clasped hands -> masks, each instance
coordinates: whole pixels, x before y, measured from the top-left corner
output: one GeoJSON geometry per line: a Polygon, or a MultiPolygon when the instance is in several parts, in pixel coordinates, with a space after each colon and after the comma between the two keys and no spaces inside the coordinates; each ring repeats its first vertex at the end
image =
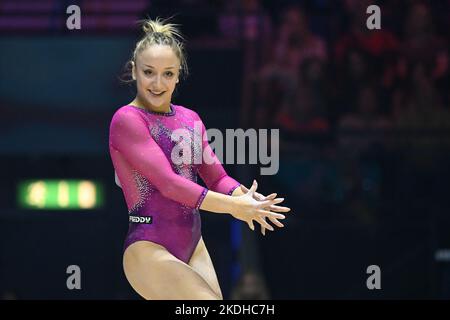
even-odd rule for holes
{"type": "Polygon", "coordinates": [[[240,185],[241,191],[245,194],[235,197],[235,204],[233,212],[230,214],[234,217],[247,223],[251,230],[255,231],[254,221],[258,222],[261,226],[261,232],[264,236],[266,230],[274,231],[274,228],[266,221],[266,217],[275,225],[279,227],[285,227],[279,220],[285,219],[285,215],[277,213],[278,212],[286,213],[290,211],[290,208],[276,205],[284,201],[284,198],[276,198],[277,194],[273,193],[267,196],[262,195],[256,191],[258,185],[255,179],[250,189],[247,189],[244,185],[240,185]]]}

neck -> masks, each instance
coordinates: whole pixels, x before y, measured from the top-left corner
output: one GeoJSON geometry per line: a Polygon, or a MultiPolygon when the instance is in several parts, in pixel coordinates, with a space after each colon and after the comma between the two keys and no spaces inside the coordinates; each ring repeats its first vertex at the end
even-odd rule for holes
{"type": "Polygon", "coordinates": [[[136,97],[130,104],[135,106],[141,108],[151,111],[161,113],[168,113],[171,111],[170,106],[170,101],[169,103],[157,108],[157,107],[152,106],[141,101],[142,100],[138,98],[140,97],[136,97]]]}

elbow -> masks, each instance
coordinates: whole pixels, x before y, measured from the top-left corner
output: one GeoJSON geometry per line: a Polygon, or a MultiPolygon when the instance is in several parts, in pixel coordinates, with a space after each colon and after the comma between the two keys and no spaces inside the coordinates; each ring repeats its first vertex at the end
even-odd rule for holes
{"type": "Polygon", "coordinates": [[[159,192],[166,198],[167,198],[171,199],[172,197],[171,196],[172,194],[167,187],[161,186],[163,187],[158,187],[159,192]]]}
{"type": "Polygon", "coordinates": [[[171,175],[161,180],[162,182],[157,187],[157,188],[163,196],[167,198],[172,200],[177,201],[180,195],[181,190],[183,190],[183,188],[182,184],[178,180],[176,176],[171,175]]]}
{"type": "Polygon", "coordinates": [[[209,186],[208,187],[210,190],[218,192],[219,191],[216,191],[220,189],[220,185],[222,181],[227,177],[229,176],[225,173],[223,173],[218,179],[209,186]]]}

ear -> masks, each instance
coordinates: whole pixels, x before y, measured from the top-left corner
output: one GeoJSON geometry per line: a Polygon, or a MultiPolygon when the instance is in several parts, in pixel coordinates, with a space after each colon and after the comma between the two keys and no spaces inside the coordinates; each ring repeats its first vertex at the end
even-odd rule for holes
{"type": "Polygon", "coordinates": [[[135,71],[136,73],[135,69],[135,65],[134,61],[131,61],[132,69],[132,79],[135,80],[136,80],[135,71]]]}

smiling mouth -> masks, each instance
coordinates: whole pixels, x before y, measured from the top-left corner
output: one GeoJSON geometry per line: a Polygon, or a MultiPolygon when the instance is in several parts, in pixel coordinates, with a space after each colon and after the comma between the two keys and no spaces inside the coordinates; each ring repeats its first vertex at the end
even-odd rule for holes
{"type": "Polygon", "coordinates": [[[164,92],[156,93],[153,92],[149,90],[149,93],[154,96],[158,97],[163,95],[165,92],[164,90],[164,92]]]}

